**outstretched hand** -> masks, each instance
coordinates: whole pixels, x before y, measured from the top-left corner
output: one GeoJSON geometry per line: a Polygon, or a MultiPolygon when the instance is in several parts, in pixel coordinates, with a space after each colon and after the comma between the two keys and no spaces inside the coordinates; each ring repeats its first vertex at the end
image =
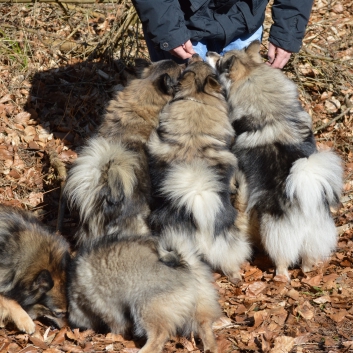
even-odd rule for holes
{"type": "Polygon", "coordinates": [[[286,65],[290,58],[291,54],[292,53],[276,46],[275,44],[269,43],[268,50],[268,60],[267,64],[273,67],[274,68],[279,68],[281,69],[286,65]]]}
{"type": "Polygon", "coordinates": [[[169,51],[171,54],[179,58],[183,59],[187,59],[191,57],[192,55],[196,53],[193,48],[192,44],[190,40],[188,40],[188,41],[181,45],[169,51]]]}

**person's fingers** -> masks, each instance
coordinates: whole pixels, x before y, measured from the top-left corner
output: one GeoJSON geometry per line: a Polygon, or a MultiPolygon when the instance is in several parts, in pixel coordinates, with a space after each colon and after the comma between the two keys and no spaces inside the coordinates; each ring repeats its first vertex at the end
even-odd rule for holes
{"type": "Polygon", "coordinates": [[[292,53],[276,46],[275,44],[269,43],[268,50],[268,60],[267,64],[273,67],[274,68],[279,68],[281,69],[286,65],[290,58],[291,54],[292,53]]]}
{"type": "Polygon", "coordinates": [[[187,59],[191,57],[192,55],[192,54],[185,51],[184,45],[181,45],[169,51],[171,54],[182,59],[187,59]]]}
{"type": "Polygon", "coordinates": [[[191,55],[196,53],[194,49],[190,40],[188,40],[184,45],[184,49],[186,52],[191,54],[191,55]]]}
{"type": "Polygon", "coordinates": [[[281,69],[286,65],[290,58],[291,54],[291,53],[280,48],[277,48],[277,51],[275,59],[271,65],[274,68],[279,68],[281,69]]]}
{"type": "Polygon", "coordinates": [[[276,50],[276,46],[275,46],[271,43],[269,43],[268,50],[268,55],[267,53],[268,59],[268,63],[271,64],[272,64],[275,58],[276,50]]]}

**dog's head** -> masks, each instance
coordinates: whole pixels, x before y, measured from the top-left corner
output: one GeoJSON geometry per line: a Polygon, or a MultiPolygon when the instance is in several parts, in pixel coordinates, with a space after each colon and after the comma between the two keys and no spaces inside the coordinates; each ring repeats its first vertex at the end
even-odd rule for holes
{"type": "Polygon", "coordinates": [[[21,281],[12,290],[15,298],[28,313],[32,319],[44,319],[45,321],[58,327],[62,327],[66,322],[67,307],[66,286],[66,274],[70,259],[68,245],[65,240],[61,239],[57,236],[52,235],[49,242],[44,241],[43,243],[38,245],[41,249],[37,254],[36,259],[33,260],[21,281]]]}
{"type": "Polygon", "coordinates": [[[143,59],[135,59],[135,68],[137,75],[141,80],[145,80],[149,82],[153,82],[154,87],[163,94],[172,95],[173,93],[173,88],[177,81],[182,71],[182,66],[179,65],[172,60],[164,60],[153,63],[143,59]]]}
{"type": "Polygon", "coordinates": [[[208,63],[204,62],[198,54],[194,54],[189,60],[188,65],[183,72],[180,78],[176,87],[176,98],[185,97],[185,96],[192,97],[197,97],[205,93],[211,96],[216,96],[223,95],[223,90],[215,71],[208,63]]]}
{"type": "Polygon", "coordinates": [[[260,65],[264,63],[259,53],[260,45],[260,41],[254,41],[246,48],[242,50],[232,50],[225,53],[223,57],[218,54],[213,52],[207,52],[207,61],[216,68],[220,75],[228,81],[235,82],[239,81],[248,77],[253,70],[260,65]]]}

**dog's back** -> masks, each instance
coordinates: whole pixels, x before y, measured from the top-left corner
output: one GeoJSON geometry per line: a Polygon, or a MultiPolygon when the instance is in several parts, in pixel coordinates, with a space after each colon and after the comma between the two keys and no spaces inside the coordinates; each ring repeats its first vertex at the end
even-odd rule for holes
{"type": "Polygon", "coordinates": [[[147,234],[148,230],[146,220],[149,213],[150,182],[145,144],[151,132],[158,124],[158,114],[162,108],[171,97],[172,93],[172,87],[181,70],[177,64],[170,60],[166,60],[158,63],[146,65],[140,78],[134,80],[109,103],[104,119],[96,137],[91,138],[83,149],[70,172],[65,188],[65,192],[71,203],[78,209],[80,217],[80,227],[75,236],[77,243],[89,242],[97,237],[122,231],[126,234],[147,234]]]}
{"type": "Polygon", "coordinates": [[[233,141],[234,133],[228,119],[228,111],[222,89],[212,68],[204,62],[193,61],[185,70],[177,86],[175,98],[165,107],[160,115],[160,124],[156,132],[152,134],[148,145],[150,156],[150,168],[154,200],[151,224],[162,233],[167,226],[175,230],[176,236],[180,229],[187,231],[194,240],[195,245],[212,265],[215,268],[221,269],[231,277],[239,277],[239,266],[249,255],[250,250],[236,224],[236,212],[230,201],[231,193],[231,181],[237,167],[237,160],[229,150],[233,141]]]}
{"type": "Polygon", "coordinates": [[[237,135],[233,150],[238,159],[240,172],[248,192],[246,212],[250,212],[254,217],[255,231],[259,229],[263,245],[276,263],[277,273],[289,277],[287,268],[302,258],[303,271],[308,271],[317,262],[327,259],[336,244],[336,235],[334,223],[328,208],[338,202],[342,186],[342,168],[340,160],[332,151],[318,151],[313,134],[311,117],[303,109],[298,99],[298,92],[295,84],[279,70],[270,67],[263,63],[259,53],[259,43],[254,42],[247,49],[240,51],[230,51],[220,58],[216,65],[221,74],[221,79],[227,88],[231,114],[230,118],[237,135]]]}
{"type": "Polygon", "coordinates": [[[147,335],[147,342],[140,352],[157,353],[161,351],[166,340],[177,333],[190,333],[191,329],[200,332],[206,348],[215,353],[216,345],[211,328],[212,322],[219,317],[220,313],[216,292],[211,282],[212,278],[209,268],[187,247],[180,250],[172,245],[157,243],[156,238],[135,236],[126,237],[120,235],[103,237],[93,247],[79,252],[71,270],[68,289],[70,321],[72,326],[99,329],[104,325],[112,332],[121,333],[133,327],[137,335],[147,335]]]}

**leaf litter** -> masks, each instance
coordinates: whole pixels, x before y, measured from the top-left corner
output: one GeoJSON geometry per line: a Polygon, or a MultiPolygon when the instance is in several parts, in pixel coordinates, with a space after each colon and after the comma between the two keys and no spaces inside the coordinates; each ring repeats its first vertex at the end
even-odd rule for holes
{"type": "MultiPolygon", "coordinates": [[[[132,64],[133,57],[147,57],[140,24],[129,0],[115,3],[60,4],[31,3],[27,4],[1,3],[0,58],[0,203],[24,208],[34,213],[53,230],[58,227],[60,191],[66,168],[73,162],[86,139],[94,134],[107,104],[117,90],[121,90],[134,75],[132,64]]],[[[352,262],[353,240],[353,19],[353,0],[336,1],[318,0],[314,5],[301,52],[294,56],[283,71],[298,84],[301,103],[313,119],[313,126],[319,148],[334,148],[343,159],[345,166],[344,190],[340,208],[333,211],[339,237],[337,249],[328,261],[306,275],[297,267],[290,270],[291,283],[282,276],[276,276],[272,262],[262,253],[255,254],[254,259],[243,266],[243,281],[235,285],[220,274],[214,274],[224,315],[214,326],[220,353],[235,352],[268,352],[273,353],[296,352],[353,352],[353,273],[352,262]]],[[[36,352],[49,353],[72,352],[137,352],[145,342],[117,334],[98,334],[90,330],[82,332],[65,327],[57,330],[36,320],[36,333],[31,336],[19,332],[10,324],[0,330],[0,353],[36,352]]],[[[197,337],[175,337],[165,345],[164,352],[202,352],[202,345],[197,337]]],[[[66,211],[62,218],[61,232],[68,238],[77,225],[77,216],[66,211]]],[[[271,20],[268,6],[264,28],[263,53],[265,53],[271,20]]]]}

